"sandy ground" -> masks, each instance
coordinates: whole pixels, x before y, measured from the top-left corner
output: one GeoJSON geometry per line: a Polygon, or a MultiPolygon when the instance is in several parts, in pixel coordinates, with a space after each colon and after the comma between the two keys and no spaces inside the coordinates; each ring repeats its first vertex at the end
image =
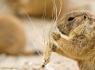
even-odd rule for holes
{"type": "MultiPolygon", "coordinates": [[[[39,51],[44,51],[43,41],[42,41],[43,39],[41,38],[44,38],[44,34],[48,35],[47,34],[47,32],[49,29],[50,24],[54,22],[49,21],[45,21],[41,19],[35,18],[31,18],[32,22],[30,21],[28,17],[24,17],[26,18],[20,18],[23,23],[21,24],[24,26],[26,34],[27,40],[26,49],[29,50],[34,51],[41,50],[39,51]],[[33,22],[34,26],[35,24],[36,30],[35,29],[32,24],[33,22]],[[39,34],[37,32],[38,30],[39,34]],[[44,29],[43,27],[44,25],[44,29]]],[[[41,70],[39,69],[32,69],[35,68],[39,67],[42,63],[42,56],[38,55],[34,55],[28,56],[21,55],[13,56],[7,55],[3,53],[4,54],[0,54],[0,70],[41,70]]],[[[50,63],[47,66],[45,70],[79,70],[78,65],[77,67],[77,62],[74,61],[65,57],[63,57],[57,54],[53,53],[51,59],[50,63]]],[[[6,14],[4,13],[10,14],[12,13],[10,9],[5,2],[5,0],[0,0],[0,13],[2,14],[6,14]]],[[[91,8],[88,10],[95,14],[95,9],[92,7],[95,7],[94,2],[95,4],[95,1],[93,0],[91,1],[93,2],[89,2],[85,4],[90,5],[89,7],[91,8]]],[[[84,4],[82,3],[86,2],[86,0],[82,0],[85,1],[81,3],[81,1],[79,1],[80,4],[84,4]]],[[[73,2],[75,6],[75,1],[73,0],[72,3],[73,5],[73,2]]],[[[91,0],[87,0],[89,1],[91,0]]]]}

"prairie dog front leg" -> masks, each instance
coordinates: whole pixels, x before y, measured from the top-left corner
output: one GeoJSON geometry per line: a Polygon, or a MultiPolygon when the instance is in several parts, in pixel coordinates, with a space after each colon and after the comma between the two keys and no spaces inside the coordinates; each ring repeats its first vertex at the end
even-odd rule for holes
{"type": "Polygon", "coordinates": [[[59,54],[64,56],[65,55],[64,52],[53,43],[50,44],[50,45],[46,47],[43,55],[44,57],[44,63],[42,64],[42,68],[44,68],[46,64],[48,64],[50,61],[50,57],[52,52],[55,52],[59,54]]]}
{"type": "MultiPolygon", "coordinates": [[[[52,51],[57,53],[58,54],[63,56],[67,56],[64,52],[59,46],[54,43],[53,43],[52,47],[52,51]]],[[[60,42],[61,35],[59,33],[53,32],[52,31],[52,36],[55,41],[55,42],[59,40],[60,42]]]]}
{"type": "Polygon", "coordinates": [[[53,43],[49,42],[46,47],[43,55],[44,57],[44,62],[42,66],[43,69],[47,63],[48,64],[50,61],[50,57],[52,52],[55,52],[59,54],[64,56],[65,55],[63,51],[54,43],[55,40],[55,42],[59,40],[60,40],[61,37],[59,33],[53,32],[52,33],[52,38],[53,38],[52,42],[53,43]]]}

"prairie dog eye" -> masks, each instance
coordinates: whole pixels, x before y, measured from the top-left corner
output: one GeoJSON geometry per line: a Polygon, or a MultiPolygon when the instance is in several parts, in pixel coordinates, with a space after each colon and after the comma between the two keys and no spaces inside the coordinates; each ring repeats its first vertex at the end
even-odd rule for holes
{"type": "Polygon", "coordinates": [[[75,18],[73,17],[71,17],[67,20],[70,21],[71,21],[75,18]]]}
{"type": "Polygon", "coordinates": [[[84,16],[84,21],[86,18],[86,16],[84,16]]]}

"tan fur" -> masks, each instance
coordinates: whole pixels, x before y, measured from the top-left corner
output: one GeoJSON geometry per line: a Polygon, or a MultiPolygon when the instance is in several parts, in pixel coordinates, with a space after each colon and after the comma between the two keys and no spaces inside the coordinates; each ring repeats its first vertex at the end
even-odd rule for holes
{"type": "Polygon", "coordinates": [[[58,19],[61,19],[65,13],[66,14],[68,12],[72,11],[73,10],[77,10],[88,9],[88,6],[86,5],[81,5],[73,7],[71,4],[72,3],[68,0],[6,0],[8,4],[12,9],[15,15],[16,14],[21,16],[25,15],[23,16],[27,15],[22,11],[24,11],[28,14],[32,16],[42,17],[46,18],[53,19],[58,17],[58,19]]]}
{"type": "Polygon", "coordinates": [[[68,0],[12,0],[7,0],[7,2],[13,10],[15,14],[23,15],[27,15],[22,11],[24,11],[30,15],[35,16],[43,16],[43,14],[46,18],[50,18],[50,19],[56,16],[55,13],[56,15],[55,9],[54,11],[55,7],[56,4],[57,14],[57,16],[60,10],[61,7],[61,14],[62,13],[66,13],[68,8],[68,0]],[[61,1],[62,5],[62,9],[61,6],[60,1],[61,1]],[[55,5],[54,3],[55,1],[55,5]]]}
{"type": "Polygon", "coordinates": [[[13,16],[7,15],[2,15],[4,14],[0,15],[0,53],[12,54],[12,55],[21,53],[25,54],[29,53],[24,50],[24,49],[26,42],[26,38],[24,29],[21,22],[20,21],[20,20],[13,16]]]}
{"type": "Polygon", "coordinates": [[[47,60],[47,57],[49,61],[50,55],[48,58],[48,52],[50,53],[50,51],[47,50],[49,49],[50,49],[55,52],[63,56],[65,56],[72,59],[76,60],[78,63],[80,70],[95,70],[95,20],[94,16],[90,13],[86,11],[75,11],[73,12],[72,12],[68,14],[65,15],[63,19],[59,22],[57,24],[56,28],[58,28],[59,32],[53,32],[52,30],[51,34],[52,32],[52,36],[54,40],[57,44],[57,45],[54,43],[50,43],[50,46],[52,47],[47,47],[47,49],[46,47],[47,51],[44,52],[47,52],[45,55],[44,53],[45,58],[46,56],[45,61],[47,60]],[[64,35],[68,36],[68,39],[63,38],[62,35],[64,35]]]}

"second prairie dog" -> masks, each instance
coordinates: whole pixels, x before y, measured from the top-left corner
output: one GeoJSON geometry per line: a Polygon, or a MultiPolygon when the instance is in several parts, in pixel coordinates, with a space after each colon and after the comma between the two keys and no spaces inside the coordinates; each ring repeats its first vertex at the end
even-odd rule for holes
{"type": "Polygon", "coordinates": [[[12,0],[7,0],[8,3],[13,10],[15,14],[23,15],[27,15],[23,12],[25,12],[30,15],[35,16],[43,16],[47,18],[51,18],[50,19],[54,17],[55,17],[55,13],[56,13],[54,9],[55,9],[55,6],[53,5],[56,5],[57,11],[57,16],[60,10],[61,6],[61,4],[59,3],[62,3],[62,7],[61,12],[62,10],[61,14],[62,13],[68,12],[66,10],[68,6],[68,0],[15,0],[16,1],[12,0]],[[59,1],[63,1],[61,2],[59,1]]]}
{"type": "Polygon", "coordinates": [[[43,66],[47,64],[49,62],[51,53],[52,51],[57,53],[63,56],[65,56],[69,58],[73,59],[78,62],[79,69],[82,70],[95,70],[95,19],[94,15],[93,15],[90,13],[86,11],[73,11],[75,12],[71,12],[65,15],[63,19],[57,23],[55,28],[58,28],[59,32],[58,30],[57,32],[51,31],[51,33],[53,40],[52,40],[53,42],[49,42],[49,46],[47,46],[45,52],[44,51],[44,56],[45,64],[44,62],[43,66]],[[69,38],[67,39],[63,37],[62,36],[63,35],[65,35],[69,38]],[[56,43],[54,43],[55,40],[56,43]]]}
{"type": "Polygon", "coordinates": [[[27,54],[28,53],[24,51],[26,50],[23,50],[26,48],[24,48],[26,43],[26,38],[24,29],[22,24],[19,19],[16,18],[16,17],[8,15],[5,15],[1,14],[0,17],[0,53],[4,53],[13,55],[21,53],[23,54],[27,54]]]}

